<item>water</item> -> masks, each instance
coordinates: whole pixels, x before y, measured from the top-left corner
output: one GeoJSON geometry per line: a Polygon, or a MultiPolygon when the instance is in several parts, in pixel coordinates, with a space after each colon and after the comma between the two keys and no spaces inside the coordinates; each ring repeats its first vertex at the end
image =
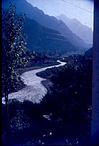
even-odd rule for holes
{"type": "MultiPolygon", "coordinates": [[[[21,102],[23,102],[25,100],[32,101],[30,102],[36,103],[40,103],[40,102],[45,95],[47,94],[47,90],[43,84],[42,85],[42,81],[47,80],[41,77],[37,76],[37,73],[44,71],[49,68],[64,66],[66,63],[67,62],[62,62],[58,60],[57,59],[58,64],[59,62],[60,64],[47,67],[45,67],[38,69],[33,70],[25,72],[20,76],[22,81],[24,82],[25,86],[24,88],[16,92],[11,93],[8,95],[8,99],[16,99],[21,102]]],[[[2,101],[2,103],[5,104],[5,99],[3,96],[2,101]]]]}

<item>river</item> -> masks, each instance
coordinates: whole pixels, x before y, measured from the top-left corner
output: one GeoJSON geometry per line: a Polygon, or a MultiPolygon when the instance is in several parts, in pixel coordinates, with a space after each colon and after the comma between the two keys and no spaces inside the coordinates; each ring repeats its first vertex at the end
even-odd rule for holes
{"type": "MultiPolygon", "coordinates": [[[[58,60],[56,61],[60,64],[56,65],[45,67],[38,69],[33,70],[22,73],[20,77],[21,77],[21,79],[25,85],[26,86],[22,89],[16,92],[10,93],[8,96],[9,101],[11,99],[16,99],[21,102],[23,102],[25,100],[32,101],[30,102],[36,103],[40,103],[40,102],[45,95],[47,94],[47,90],[43,84],[42,85],[42,81],[46,80],[47,79],[37,76],[37,73],[44,71],[47,69],[51,68],[56,67],[64,66],[66,63],[67,62],[62,62],[58,60]]],[[[5,99],[3,96],[2,101],[2,103],[5,104],[5,99]]]]}

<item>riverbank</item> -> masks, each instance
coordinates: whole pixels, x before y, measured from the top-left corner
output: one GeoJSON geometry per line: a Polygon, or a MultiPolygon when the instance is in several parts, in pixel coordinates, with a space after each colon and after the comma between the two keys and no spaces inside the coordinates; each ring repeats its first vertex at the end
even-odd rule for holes
{"type": "MultiPolygon", "coordinates": [[[[88,140],[90,133],[91,109],[91,77],[92,79],[91,72],[92,74],[91,67],[91,62],[87,60],[81,60],[73,64],[62,67],[56,68],[47,69],[45,72],[45,68],[41,69],[33,70],[23,73],[23,78],[27,84],[25,90],[21,90],[23,93],[20,92],[17,94],[21,96],[18,98],[23,100],[23,102],[18,100],[14,98],[16,100],[12,100],[9,103],[10,128],[12,132],[14,143],[22,145],[28,144],[41,145],[42,143],[46,145],[49,144],[57,144],[57,141],[61,144],[66,142],[66,144],[76,144],[78,145],[83,143],[81,142],[86,142],[86,138],[88,140]],[[43,78],[45,80],[41,80],[40,85],[43,85],[47,90],[47,94],[41,99],[40,97],[40,104],[35,104],[34,99],[29,100],[25,100],[25,98],[31,91],[35,92],[33,86],[34,82],[36,85],[36,87],[40,89],[36,81],[43,78]],[[39,71],[42,71],[43,75],[42,76],[37,76],[39,71]],[[33,80],[34,75],[36,75],[36,80],[33,80]],[[78,65],[78,68],[74,67],[78,65]],[[61,139],[62,136],[62,141],[61,139]]],[[[6,117],[4,112],[6,107],[7,106],[3,105],[3,112],[4,120],[3,124],[5,124],[3,129],[5,133],[6,117]]],[[[31,93],[32,97],[34,95],[31,93]]],[[[37,98],[38,96],[40,94],[37,94],[37,98]]],[[[12,142],[12,135],[11,140],[12,142]]]]}
{"type": "MultiPolygon", "coordinates": [[[[10,91],[9,89],[8,94],[13,93],[11,92],[16,92],[24,88],[25,86],[25,85],[21,79],[20,77],[22,73],[23,74],[25,72],[37,69],[41,69],[41,68],[50,66],[54,65],[58,65],[59,63],[55,61],[50,62],[52,61],[48,62],[50,63],[38,64],[33,64],[33,66],[26,67],[22,68],[17,68],[15,71],[15,73],[13,81],[13,87],[10,87],[10,91]]],[[[2,97],[6,96],[5,95],[5,84],[6,83],[2,82],[2,97]]]]}
{"type": "Polygon", "coordinates": [[[42,81],[42,83],[45,87],[46,88],[48,93],[51,93],[51,89],[50,89],[53,85],[53,84],[50,80],[46,79],[47,80],[42,81]]]}
{"type": "Polygon", "coordinates": [[[48,67],[49,65],[49,67],[53,65],[58,65],[60,63],[56,62],[53,62],[55,63],[51,62],[53,63],[40,65],[36,66],[32,66],[30,67],[20,68],[16,69],[16,73],[19,75],[20,75],[25,72],[37,69],[40,69],[44,67],[48,67]]]}
{"type": "MultiPolygon", "coordinates": [[[[31,71],[29,67],[29,71],[27,71],[23,73],[21,72],[24,70],[20,70],[20,73],[22,73],[20,76],[20,80],[23,81],[23,82],[25,86],[25,87],[20,90],[16,91],[18,92],[13,92],[8,95],[8,99],[16,99],[20,101],[21,102],[23,102],[25,100],[32,101],[30,102],[36,103],[40,103],[42,99],[47,93],[48,92],[47,89],[49,90],[48,85],[49,82],[44,83],[46,84],[46,88],[42,83],[42,81],[44,81],[47,79],[37,76],[37,73],[44,71],[47,69],[53,68],[54,67],[58,67],[62,66],[66,64],[66,62],[62,62],[58,60],[57,63],[57,65],[54,65],[50,66],[37,69],[31,68],[31,71]]],[[[4,104],[4,100],[3,98],[3,102],[4,104]]],[[[28,68],[26,69],[28,70],[28,68]]]]}

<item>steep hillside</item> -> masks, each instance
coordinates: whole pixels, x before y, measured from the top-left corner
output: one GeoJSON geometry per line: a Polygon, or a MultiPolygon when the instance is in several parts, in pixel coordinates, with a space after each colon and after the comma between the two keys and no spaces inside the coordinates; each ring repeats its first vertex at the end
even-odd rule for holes
{"type": "Polygon", "coordinates": [[[81,22],[76,19],[71,19],[64,15],[60,15],[58,18],[64,22],[69,28],[72,32],[79,36],[82,40],[90,45],[90,47],[92,47],[93,41],[93,34],[92,30],[88,27],[80,23],[81,22]]]}
{"type": "Polygon", "coordinates": [[[62,54],[73,51],[77,51],[77,50],[71,43],[67,41],[67,39],[58,32],[54,30],[46,28],[47,27],[44,27],[35,21],[31,19],[27,18],[25,20],[25,28],[24,26],[25,33],[27,36],[27,40],[28,48],[30,48],[30,50],[34,50],[39,52],[46,53],[53,55],[56,54],[56,55],[58,54],[62,54]]]}
{"type": "MultiPolygon", "coordinates": [[[[76,35],[72,33],[72,32],[63,22],[58,20],[54,17],[50,16],[44,14],[44,12],[35,7],[34,7],[25,0],[16,0],[18,1],[13,0],[9,0],[7,1],[11,1],[16,5],[17,11],[17,13],[25,13],[27,16],[28,17],[35,20],[42,25],[49,28],[54,29],[58,31],[72,44],[77,48],[80,49],[85,49],[89,48],[89,45],[85,43],[85,42],[76,35]]],[[[6,4],[7,6],[7,3],[6,4]]]]}

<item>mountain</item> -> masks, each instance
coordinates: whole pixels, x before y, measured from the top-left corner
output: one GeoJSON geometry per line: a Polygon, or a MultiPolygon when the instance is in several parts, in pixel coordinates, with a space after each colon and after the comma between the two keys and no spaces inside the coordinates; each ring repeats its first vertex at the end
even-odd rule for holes
{"type": "Polygon", "coordinates": [[[27,40],[28,48],[30,48],[30,50],[38,51],[39,52],[53,55],[56,54],[56,55],[59,54],[66,54],[68,52],[77,51],[77,49],[68,41],[67,40],[67,39],[58,32],[52,29],[47,28],[39,24],[39,23],[32,19],[26,17],[25,21],[25,25],[24,27],[25,33],[27,36],[27,40]]]}
{"type": "MultiPolygon", "coordinates": [[[[47,28],[43,26],[34,20],[27,17],[25,17],[24,21],[24,25],[23,34],[25,34],[26,42],[27,42],[27,46],[28,50],[33,51],[34,51],[45,54],[50,55],[63,55],[63,54],[65,55],[70,53],[71,54],[73,52],[78,52],[77,48],[71,44],[71,43],[67,41],[68,40],[57,31],[52,29],[47,28]]],[[[5,39],[3,33],[2,34],[2,39],[5,39]]],[[[2,13],[5,14],[5,11],[2,13]]],[[[3,14],[2,16],[4,16],[3,14]]]]}
{"type": "Polygon", "coordinates": [[[79,36],[82,40],[90,45],[90,48],[92,46],[93,42],[93,33],[91,29],[92,28],[87,27],[87,26],[80,23],[81,22],[76,19],[71,19],[64,15],[60,15],[59,17],[58,15],[58,19],[63,21],[69,28],[73,33],[79,36]]]}
{"type": "MultiPolygon", "coordinates": [[[[72,33],[72,32],[65,24],[65,23],[60,20],[57,20],[55,17],[46,15],[45,16],[44,12],[35,7],[34,7],[29,3],[25,0],[6,0],[9,1],[13,2],[16,6],[17,12],[20,13],[25,13],[27,16],[28,17],[35,20],[42,25],[49,28],[54,29],[58,31],[64,36],[67,37],[65,38],[69,40],[67,41],[69,41],[76,47],[81,49],[85,48],[89,48],[89,45],[87,44],[81,39],[76,35],[72,33]]],[[[6,5],[8,5],[7,2],[6,5]]]]}
{"type": "Polygon", "coordinates": [[[44,12],[35,7],[34,7],[25,0],[5,0],[3,2],[3,7],[2,5],[3,10],[6,10],[9,5],[9,3],[10,1],[14,4],[16,5],[17,14],[19,15],[23,13],[27,14],[26,15],[25,28],[25,32],[27,36],[27,38],[28,48],[31,50],[37,50],[41,52],[49,53],[52,52],[57,54],[59,53],[63,54],[62,53],[72,52],[73,53],[79,51],[77,52],[81,52],[89,48],[89,46],[77,36],[73,34],[71,30],[61,21],[57,20],[55,17],[49,16],[44,14],[44,12]]]}

